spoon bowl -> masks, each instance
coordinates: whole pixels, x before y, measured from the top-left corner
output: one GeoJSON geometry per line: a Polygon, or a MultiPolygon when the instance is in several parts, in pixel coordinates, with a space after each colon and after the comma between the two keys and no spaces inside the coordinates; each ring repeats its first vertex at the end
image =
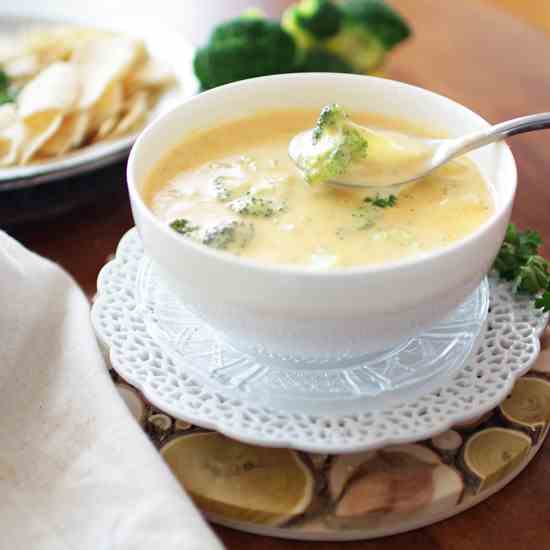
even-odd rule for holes
{"type": "MultiPolygon", "coordinates": [[[[404,186],[426,176],[444,164],[471,151],[517,134],[550,128],[550,112],[546,112],[513,119],[454,139],[426,139],[401,135],[397,145],[403,153],[388,161],[382,157],[378,162],[375,151],[374,159],[368,155],[365,161],[354,166],[344,174],[336,179],[329,180],[327,183],[340,186],[360,188],[383,188],[388,191],[397,191],[404,186]]],[[[295,136],[289,144],[289,157],[298,165],[298,159],[307,146],[311,142],[313,130],[307,130],[295,136]]],[[[373,132],[369,129],[362,128],[366,132],[373,132]]],[[[395,133],[391,133],[396,139],[395,133]]]]}

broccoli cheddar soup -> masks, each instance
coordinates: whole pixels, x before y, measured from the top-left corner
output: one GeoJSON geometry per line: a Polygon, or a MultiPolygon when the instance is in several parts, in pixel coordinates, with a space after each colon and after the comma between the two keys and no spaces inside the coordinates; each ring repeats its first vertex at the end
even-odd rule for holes
{"type": "MultiPolygon", "coordinates": [[[[193,135],[162,158],[151,173],[144,189],[144,198],[151,211],[182,238],[192,239],[205,245],[267,263],[290,264],[323,268],[379,264],[409,257],[445,246],[468,235],[488,219],[493,209],[489,188],[473,162],[465,158],[450,163],[430,175],[391,194],[379,190],[346,188],[328,184],[308,185],[288,155],[288,146],[292,137],[315,124],[317,112],[291,110],[267,112],[219,126],[193,135]]],[[[380,130],[425,136],[430,134],[403,122],[366,114],[353,117],[356,122],[380,130]]]]}

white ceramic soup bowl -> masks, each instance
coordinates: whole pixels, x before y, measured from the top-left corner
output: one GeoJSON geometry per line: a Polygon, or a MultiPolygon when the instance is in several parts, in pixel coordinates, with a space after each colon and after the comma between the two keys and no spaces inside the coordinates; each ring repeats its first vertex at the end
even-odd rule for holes
{"type": "Polygon", "coordinates": [[[193,97],[149,126],[138,139],[131,152],[128,165],[128,186],[134,218],[146,252],[155,262],[163,279],[187,307],[235,347],[272,361],[307,362],[345,361],[395,346],[444,318],[476,289],[488,271],[503,239],[512,206],[516,185],[516,166],[510,150],[506,144],[490,145],[471,154],[490,186],[495,205],[495,212],[488,221],[467,237],[445,248],[401,261],[370,267],[337,268],[324,270],[286,265],[269,265],[211,249],[182,237],[153,215],[142,199],[141,193],[148,176],[160,158],[195,131],[208,128],[264,110],[291,108],[321,109],[325,104],[336,101],[355,112],[367,111],[397,117],[445,130],[452,136],[484,128],[489,124],[475,113],[449,99],[423,89],[387,79],[343,74],[311,73],[270,76],[230,84],[193,97]]]}

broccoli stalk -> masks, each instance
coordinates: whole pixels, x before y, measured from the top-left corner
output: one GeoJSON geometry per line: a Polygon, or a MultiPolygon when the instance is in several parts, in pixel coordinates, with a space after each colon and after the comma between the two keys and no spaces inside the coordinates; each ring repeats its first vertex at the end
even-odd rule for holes
{"type": "Polygon", "coordinates": [[[301,152],[296,160],[298,166],[308,184],[312,185],[324,182],[344,175],[352,165],[366,158],[368,145],[367,141],[360,127],[351,122],[348,116],[338,104],[332,104],[323,108],[316,125],[311,135],[311,143],[301,152]]]}

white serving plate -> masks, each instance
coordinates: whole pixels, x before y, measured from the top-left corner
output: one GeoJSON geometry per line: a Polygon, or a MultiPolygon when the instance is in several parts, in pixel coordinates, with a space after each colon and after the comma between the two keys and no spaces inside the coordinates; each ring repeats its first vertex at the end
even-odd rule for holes
{"type": "MultiPolygon", "coordinates": [[[[5,8],[0,8],[0,33],[13,33],[23,28],[38,25],[81,24],[120,32],[143,39],[151,56],[169,65],[176,77],[177,83],[176,88],[167,91],[161,98],[149,116],[149,123],[198,91],[198,86],[192,67],[194,49],[181,33],[172,30],[169,26],[139,19],[87,15],[79,17],[61,18],[50,16],[47,6],[41,6],[38,15],[14,15],[12,10],[2,14],[5,8]]],[[[56,159],[33,162],[28,165],[0,168],[0,192],[31,187],[43,183],[90,172],[125,158],[137,137],[138,133],[89,145],[56,159]]]]}
{"type": "MultiPolygon", "coordinates": [[[[540,351],[539,336],[549,318],[535,309],[528,298],[512,295],[509,284],[491,280],[491,309],[487,318],[487,330],[483,333],[487,304],[486,291],[483,287],[449,318],[413,340],[434,358],[433,372],[422,372],[421,356],[415,358],[414,348],[409,366],[398,348],[372,362],[385,361],[386,369],[378,368],[379,376],[354,389],[336,382],[347,378],[346,367],[296,365],[287,371],[287,384],[273,383],[268,374],[279,370],[271,365],[262,365],[234,351],[194,317],[154,273],[135,230],[131,230],[121,241],[115,259],[101,271],[98,281],[98,295],[92,310],[93,324],[100,340],[108,351],[112,367],[128,382],[138,388],[153,405],[175,417],[249,443],[275,447],[283,446],[311,452],[332,453],[355,452],[426,439],[457,424],[478,416],[497,406],[507,395],[516,379],[530,368],[540,351]],[[443,344],[438,353],[430,353],[429,346],[439,339],[443,344]],[[482,341],[474,355],[468,357],[478,345],[479,335],[482,341]],[[402,366],[413,369],[408,377],[402,366]],[[447,345],[450,354],[442,353],[447,345]]],[[[366,372],[374,365],[363,365],[362,371],[366,372]]]]}

